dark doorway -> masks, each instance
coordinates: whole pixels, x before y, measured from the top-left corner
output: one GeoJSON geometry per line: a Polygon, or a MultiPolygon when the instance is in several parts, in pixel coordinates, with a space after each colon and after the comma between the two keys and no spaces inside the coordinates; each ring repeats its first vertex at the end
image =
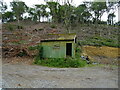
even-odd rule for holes
{"type": "Polygon", "coordinates": [[[72,43],[66,43],[66,55],[68,56],[72,56],[72,43]]]}

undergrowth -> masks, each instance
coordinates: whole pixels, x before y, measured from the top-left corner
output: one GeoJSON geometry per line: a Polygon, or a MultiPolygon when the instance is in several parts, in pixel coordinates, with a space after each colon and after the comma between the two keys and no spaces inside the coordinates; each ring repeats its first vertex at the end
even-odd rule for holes
{"type": "Polygon", "coordinates": [[[75,67],[73,68],[84,67],[86,65],[86,61],[81,60],[81,59],[74,58],[68,57],[70,58],[52,58],[40,59],[39,55],[38,57],[35,58],[34,64],[43,65],[43,66],[56,67],[61,67],[59,68],[68,67],[75,67]]]}
{"type": "Polygon", "coordinates": [[[82,45],[98,46],[105,46],[116,47],[120,47],[120,45],[117,40],[110,39],[108,38],[104,38],[99,36],[96,36],[92,37],[88,39],[81,41],[78,42],[82,45]]]}

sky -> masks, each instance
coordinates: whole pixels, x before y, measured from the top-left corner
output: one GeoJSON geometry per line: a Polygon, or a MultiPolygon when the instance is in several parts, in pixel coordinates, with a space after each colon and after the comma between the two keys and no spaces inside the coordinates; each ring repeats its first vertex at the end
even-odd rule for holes
{"type": "MultiPolygon", "coordinates": [[[[24,2],[25,2],[27,6],[32,7],[36,4],[45,4],[45,1],[43,0],[20,0],[24,2]]],[[[77,6],[81,4],[82,4],[83,1],[94,1],[92,0],[73,0],[72,5],[77,6]]],[[[104,21],[107,21],[107,13],[104,13],[102,17],[103,22],[104,21]]],[[[114,19],[115,22],[118,22],[118,8],[115,13],[116,17],[114,19]]],[[[10,6],[10,2],[14,1],[12,0],[4,0],[2,1],[6,2],[7,5],[10,6]]],[[[59,0],[57,0],[59,1],[60,1],[61,5],[63,3],[61,2],[65,0],[59,0]]],[[[8,10],[11,10],[9,7],[8,10]]],[[[56,0],[52,0],[55,1],[56,1],[56,0]]],[[[101,1],[103,0],[99,0],[101,1]]],[[[119,19],[120,21],[120,18],[119,19]]]]}

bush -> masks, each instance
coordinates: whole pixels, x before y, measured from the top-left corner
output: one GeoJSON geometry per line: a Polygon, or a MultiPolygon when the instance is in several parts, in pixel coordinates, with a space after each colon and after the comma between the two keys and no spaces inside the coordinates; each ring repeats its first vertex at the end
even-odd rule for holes
{"type": "Polygon", "coordinates": [[[13,31],[15,29],[15,25],[9,24],[8,23],[7,28],[8,30],[13,31]]]}
{"type": "Polygon", "coordinates": [[[53,24],[49,27],[54,28],[58,27],[57,26],[53,24]]]}
{"type": "Polygon", "coordinates": [[[23,50],[16,56],[24,57],[22,56],[27,56],[27,54],[25,50],[23,50]]]}
{"type": "Polygon", "coordinates": [[[80,53],[81,55],[82,51],[81,47],[77,44],[75,51],[76,52],[75,55],[76,58],[80,58],[80,53]]]}
{"type": "Polygon", "coordinates": [[[27,48],[30,50],[36,50],[40,48],[40,45],[34,45],[36,46],[31,46],[27,48]]]}
{"type": "Polygon", "coordinates": [[[45,29],[44,28],[40,28],[37,30],[41,31],[45,29]]]}
{"type": "Polygon", "coordinates": [[[44,66],[55,67],[59,67],[63,68],[64,67],[75,67],[73,68],[84,67],[86,64],[86,62],[82,60],[74,58],[69,58],[71,57],[67,58],[55,58],[43,59],[39,59],[41,58],[37,56],[35,59],[34,64],[43,65],[44,66]]]}

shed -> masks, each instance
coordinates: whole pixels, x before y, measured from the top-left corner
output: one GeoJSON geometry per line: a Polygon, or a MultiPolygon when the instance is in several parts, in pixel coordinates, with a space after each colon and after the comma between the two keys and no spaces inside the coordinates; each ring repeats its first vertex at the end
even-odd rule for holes
{"type": "Polygon", "coordinates": [[[72,34],[50,34],[45,37],[48,37],[41,40],[42,52],[42,57],[45,58],[66,58],[67,56],[74,57],[75,57],[75,46],[76,38],[76,34],[70,33],[72,34]]]}

